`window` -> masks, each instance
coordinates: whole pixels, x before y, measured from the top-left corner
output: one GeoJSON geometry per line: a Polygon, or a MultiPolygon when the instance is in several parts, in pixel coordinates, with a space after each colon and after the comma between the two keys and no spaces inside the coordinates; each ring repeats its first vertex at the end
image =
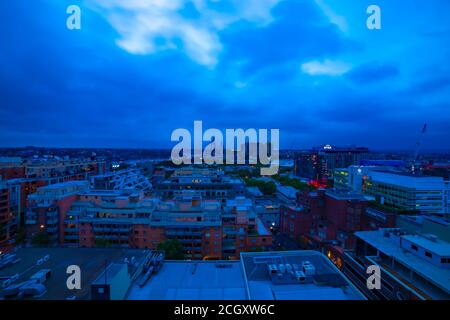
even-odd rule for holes
{"type": "Polygon", "coordinates": [[[431,258],[432,258],[432,253],[431,253],[427,251],[425,251],[425,256],[431,258]]]}
{"type": "Polygon", "coordinates": [[[412,244],[411,245],[411,249],[416,250],[414,251],[418,251],[418,247],[416,245],[412,244]]]}

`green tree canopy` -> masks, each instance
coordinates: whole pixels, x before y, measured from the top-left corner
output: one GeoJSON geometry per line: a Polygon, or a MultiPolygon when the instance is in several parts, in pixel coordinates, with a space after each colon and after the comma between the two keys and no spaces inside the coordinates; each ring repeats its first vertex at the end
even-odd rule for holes
{"type": "Polygon", "coordinates": [[[50,239],[47,233],[45,232],[40,232],[34,236],[31,241],[32,245],[36,247],[44,247],[49,245],[50,243],[50,239]]]}
{"type": "Polygon", "coordinates": [[[163,242],[159,243],[157,249],[165,252],[165,259],[172,260],[183,260],[184,258],[184,250],[182,245],[180,241],[176,239],[170,239],[163,242]]]}

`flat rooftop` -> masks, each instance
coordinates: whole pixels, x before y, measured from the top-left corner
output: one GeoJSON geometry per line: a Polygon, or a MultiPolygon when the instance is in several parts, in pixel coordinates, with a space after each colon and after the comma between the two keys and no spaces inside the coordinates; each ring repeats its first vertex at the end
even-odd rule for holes
{"type": "Polygon", "coordinates": [[[127,300],[253,300],[361,300],[366,299],[329,260],[319,252],[311,251],[293,251],[286,252],[241,253],[241,261],[165,261],[160,269],[143,287],[139,286],[140,278],[136,279],[128,292],[127,300]],[[306,283],[293,282],[289,283],[275,283],[271,280],[267,264],[272,262],[281,263],[301,264],[304,260],[310,262],[316,267],[316,274],[313,281],[306,283]]]}
{"type": "Polygon", "coordinates": [[[267,252],[250,253],[250,252],[241,253],[241,262],[244,270],[247,293],[250,300],[363,300],[366,298],[353,285],[332,263],[329,259],[319,252],[306,250],[299,251],[267,252]],[[283,283],[274,282],[271,278],[268,269],[268,264],[275,264],[278,266],[281,264],[300,265],[308,260],[315,268],[314,280],[308,283],[291,282],[283,283]]]}
{"type": "Polygon", "coordinates": [[[405,250],[397,244],[388,238],[382,236],[379,231],[362,231],[360,232],[355,232],[355,236],[356,236],[368,243],[401,264],[412,270],[436,286],[449,294],[450,294],[450,269],[439,268],[426,260],[411,253],[405,250]]]}
{"type": "Polygon", "coordinates": [[[425,176],[413,175],[409,173],[401,172],[395,172],[384,170],[374,170],[368,174],[371,180],[388,184],[400,186],[405,188],[412,189],[424,190],[433,189],[440,190],[444,188],[444,179],[441,177],[425,176]]]}
{"type": "Polygon", "coordinates": [[[69,297],[76,296],[76,299],[86,300],[90,298],[90,284],[104,271],[105,263],[108,265],[113,262],[123,263],[125,258],[131,259],[134,256],[136,260],[144,257],[144,250],[108,248],[109,249],[89,248],[19,248],[16,253],[21,262],[6,267],[0,270],[0,277],[11,276],[16,274],[20,275],[18,280],[12,284],[17,284],[29,280],[32,275],[43,269],[51,269],[51,277],[44,284],[48,291],[38,299],[46,300],[64,300],[69,297]],[[68,290],[66,285],[67,277],[66,270],[69,265],[78,265],[81,270],[81,290],[68,290]],[[47,255],[49,255],[49,260],[39,266],[35,265],[37,261],[47,255]]]}
{"type": "Polygon", "coordinates": [[[42,190],[50,190],[68,187],[72,186],[77,187],[82,187],[89,186],[89,182],[85,180],[71,180],[73,181],[69,181],[53,184],[49,185],[40,187],[39,189],[42,190]]]}
{"type": "Polygon", "coordinates": [[[345,190],[330,189],[325,192],[326,195],[331,197],[337,200],[361,201],[370,201],[375,200],[375,198],[370,196],[364,195],[359,193],[344,191],[345,190]]]}
{"type": "Polygon", "coordinates": [[[262,236],[271,236],[272,234],[265,226],[263,222],[262,222],[260,218],[256,218],[256,226],[258,234],[262,236]]]}
{"type": "Polygon", "coordinates": [[[165,261],[157,274],[153,275],[143,288],[139,286],[139,278],[134,282],[127,295],[127,300],[245,300],[246,296],[242,270],[239,261],[165,261]]]}
{"type": "Polygon", "coordinates": [[[450,243],[443,241],[439,239],[435,239],[435,241],[428,239],[423,236],[419,235],[404,235],[403,238],[419,246],[432,252],[437,254],[442,257],[450,257],[450,243]]]}

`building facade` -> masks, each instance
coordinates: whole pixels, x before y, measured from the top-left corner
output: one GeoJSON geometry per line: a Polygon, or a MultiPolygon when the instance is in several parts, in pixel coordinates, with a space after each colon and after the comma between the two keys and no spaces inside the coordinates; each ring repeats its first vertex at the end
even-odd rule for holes
{"type": "Polygon", "coordinates": [[[402,229],[395,228],[393,229],[381,229],[374,231],[355,232],[356,240],[355,250],[345,252],[343,271],[355,284],[363,292],[371,299],[380,300],[450,300],[450,284],[448,280],[450,276],[450,243],[444,241],[433,235],[408,232],[402,229]],[[367,275],[366,269],[373,264],[381,269],[381,290],[369,290],[366,283],[367,275]]]}
{"type": "Polygon", "coordinates": [[[72,204],[77,198],[77,194],[89,188],[89,181],[70,181],[41,187],[34,193],[28,196],[27,208],[25,220],[25,225],[27,237],[31,239],[35,236],[41,233],[47,235],[50,244],[64,244],[65,222],[67,214],[70,209],[72,204]]]}
{"type": "Polygon", "coordinates": [[[363,160],[368,158],[369,154],[369,149],[362,147],[350,147],[348,148],[336,147],[329,145],[315,148],[307,152],[304,152],[298,155],[295,162],[295,172],[297,176],[320,182],[321,183],[327,183],[334,170],[338,168],[346,168],[351,165],[360,165],[363,160]]]}
{"type": "Polygon", "coordinates": [[[183,194],[184,191],[195,191],[205,199],[211,199],[220,200],[224,202],[228,199],[232,199],[238,196],[244,196],[246,191],[245,189],[245,185],[240,179],[228,177],[223,171],[206,169],[190,168],[183,168],[175,171],[171,176],[171,177],[155,185],[155,193],[165,199],[170,199],[183,194]]]}
{"type": "Polygon", "coordinates": [[[442,177],[434,177],[414,175],[403,173],[384,171],[371,171],[365,181],[364,189],[364,193],[375,197],[380,204],[388,206],[395,210],[414,213],[414,212],[432,214],[447,214],[449,209],[448,206],[448,200],[446,196],[448,193],[448,186],[442,177]]]}

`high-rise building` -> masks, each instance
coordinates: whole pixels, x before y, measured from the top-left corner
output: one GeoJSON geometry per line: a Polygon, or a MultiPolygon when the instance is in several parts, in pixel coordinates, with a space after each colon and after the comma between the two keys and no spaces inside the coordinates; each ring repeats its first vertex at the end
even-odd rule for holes
{"type": "Polygon", "coordinates": [[[351,165],[360,165],[362,160],[368,158],[369,154],[369,149],[364,147],[336,147],[329,145],[324,145],[326,146],[314,148],[307,152],[300,153],[297,157],[295,163],[295,172],[297,176],[305,178],[323,183],[327,183],[328,179],[332,176],[333,171],[338,168],[346,168],[351,165]]]}

